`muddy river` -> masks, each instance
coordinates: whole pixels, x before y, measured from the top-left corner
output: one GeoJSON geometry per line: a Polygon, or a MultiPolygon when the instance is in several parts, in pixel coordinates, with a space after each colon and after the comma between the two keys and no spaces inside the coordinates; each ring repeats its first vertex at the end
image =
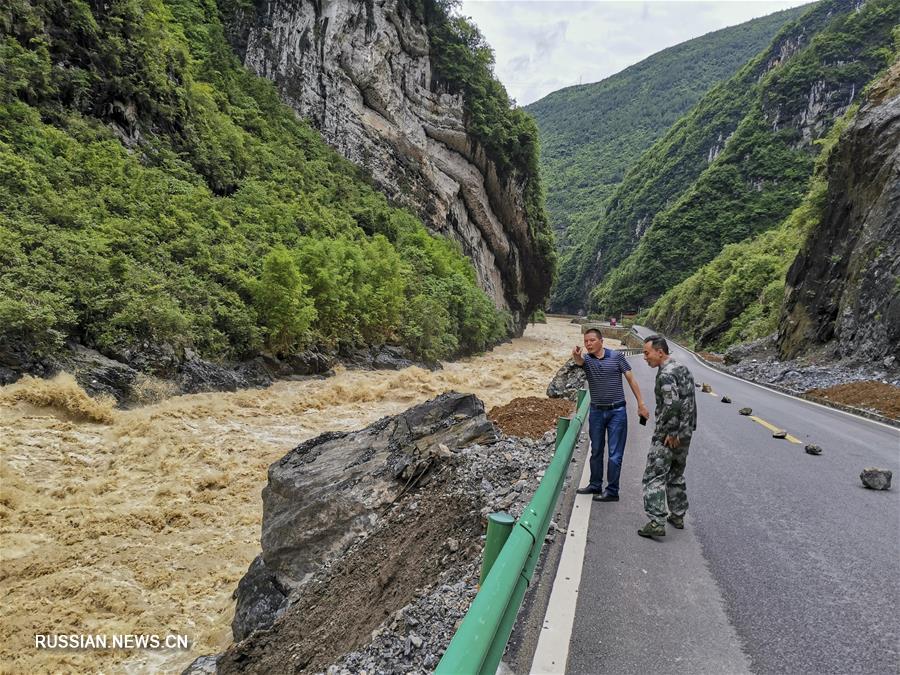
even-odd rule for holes
{"type": "Polygon", "coordinates": [[[29,379],[0,389],[0,660],[3,672],[72,671],[179,671],[198,655],[220,651],[229,643],[235,586],[259,550],[262,490],[268,465],[302,441],[326,430],[354,430],[450,389],[476,393],[489,408],[521,396],[543,396],[549,380],[581,338],[578,326],[552,316],[546,325],[530,326],[523,336],[484,355],[446,364],[442,372],[411,368],[394,372],[339,371],[327,380],[279,383],[267,389],[180,396],[138,409],[122,411],[91,401],[66,375],[49,382],[29,379]],[[103,635],[188,636],[189,649],[37,649],[35,635],[103,635]]]}

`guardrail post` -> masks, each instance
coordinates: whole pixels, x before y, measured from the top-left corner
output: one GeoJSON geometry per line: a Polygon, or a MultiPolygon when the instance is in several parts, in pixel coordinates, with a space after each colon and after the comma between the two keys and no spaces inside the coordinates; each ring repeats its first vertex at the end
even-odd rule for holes
{"type": "Polygon", "coordinates": [[[513,528],[515,520],[510,514],[503,512],[489,513],[483,561],[479,581],[479,586],[483,583],[513,528]]]}
{"type": "Polygon", "coordinates": [[[559,417],[557,421],[555,444],[555,449],[558,450],[563,439],[569,427],[571,420],[565,417],[559,417]]]}
{"type": "Polygon", "coordinates": [[[589,401],[584,393],[580,396],[581,404],[572,419],[560,418],[557,425],[557,449],[536,491],[519,520],[511,529],[509,536],[483,578],[483,583],[435,670],[436,675],[494,675],[500,662],[525,593],[534,572],[554,509],[570,465],[570,461],[584,422],[589,413],[589,401]]]}
{"type": "Polygon", "coordinates": [[[586,389],[581,389],[577,391],[576,406],[576,412],[580,408],[585,397],[588,393],[586,389]]]}

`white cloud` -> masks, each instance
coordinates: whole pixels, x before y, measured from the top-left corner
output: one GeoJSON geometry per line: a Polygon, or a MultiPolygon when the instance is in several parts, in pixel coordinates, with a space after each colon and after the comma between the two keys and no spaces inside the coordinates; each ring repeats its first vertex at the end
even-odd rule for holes
{"type": "Polygon", "coordinates": [[[809,0],[648,0],[571,1],[549,0],[462,0],[461,13],[473,19],[494,49],[496,57],[495,73],[520,105],[528,104],[558,89],[575,84],[599,81],[661,50],[700,35],[797,5],[806,4],[809,0]]]}

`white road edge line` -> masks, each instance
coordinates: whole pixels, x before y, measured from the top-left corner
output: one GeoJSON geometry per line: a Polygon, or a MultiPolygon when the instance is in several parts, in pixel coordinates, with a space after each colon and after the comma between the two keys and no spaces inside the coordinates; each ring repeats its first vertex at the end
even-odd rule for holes
{"type": "MultiPolygon", "coordinates": [[[[569,521],[564,544],[532,664],[529,672],[533,675],[558,675],[565,672],[566,668],[584,559],[589,523],[592,507],[592,495],[576,495],[571,517],[569,521]]],[[[590,477],[589,446],[578,486],[588,484],[590,477]]]]}
{"type": "Polygon", "coordinates": [[[863,417],[850,412],[828,406],[782,392],[742,378],[712,367],[702,361],[694,352],[668,337],[666,339],[674,344],[688,353],[696,360],[698,364],[716,373],[753,386],[775,394],[827,410],[843,414],[864,422],[875,424],[896,432],[900,433],[897,428],[879,421],[863,417]]]}

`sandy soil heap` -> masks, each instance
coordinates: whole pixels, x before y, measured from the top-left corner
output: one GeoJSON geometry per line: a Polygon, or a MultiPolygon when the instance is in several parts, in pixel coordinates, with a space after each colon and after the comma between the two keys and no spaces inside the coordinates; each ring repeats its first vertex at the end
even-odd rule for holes
{"type": "Polygon", "coordinates": [[[874,411],[894,420],[900,420],[900,387],[875,381],[865,381],[838,385],[826,388],[809,389],[807,395],[850,406],[874,411]]]}
{"type": "Polygon", "coordinates": [[[515,398],[506,405],[494,407],[487,415],[500,428],[503,433],[510,435],[538,439],[547,431],[555,429],[559,417],[570,417],[574,412],[574,403],[565,399],[554,399],[535,397],[515,398]]]}

